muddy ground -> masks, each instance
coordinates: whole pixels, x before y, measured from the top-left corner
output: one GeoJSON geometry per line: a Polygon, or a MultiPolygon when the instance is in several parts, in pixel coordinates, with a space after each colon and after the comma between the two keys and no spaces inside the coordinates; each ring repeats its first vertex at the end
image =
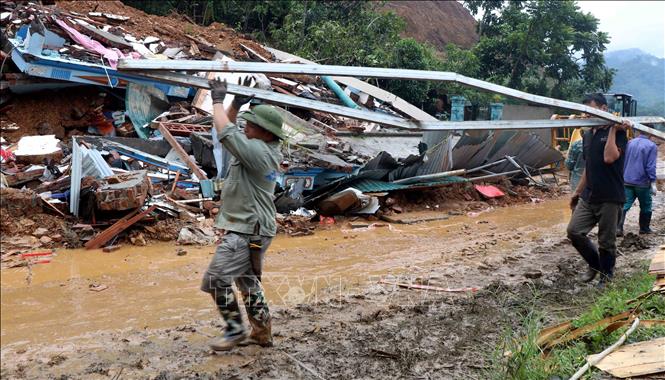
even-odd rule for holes
{"type": "MultiPolygon", "coordinates": [[[[106,253],[99,251],[61,251],[51,263],[2,271],[2,378],[108,379],[249,378],[423,378],[485,378],[489,358],[507,327],[519,328],[523,313],[534,306],[546,312],[548,323],[577,315],[597,292],[592,285],[578,284],[573,277],[585,267],[565,238],[565,226],[570,214],[564,198],[451,217],[446,220],[413,225],[377,225],[356,230],[344,225],[304,237],[278,237],[269,251],[265,283],[274,318],[275,348],[244,347],[222,355],[211,354],[206,344],[219,333],[223,325],[205,294],[198,291],[199,279],[210,258],[212,247],[186,248],[185,255],[170,243],[106,253]],[[396,277],[452,288],[478,287],[478,292],[438,293],[401,289],[378,284],[378,279],[396,277]]],[[[665,241],[663,194],[659,194],[653,225],[659,232],[647,238],[631,234],[619,241],[618,277],[635,270],[665,241]]],[[[636,232],[637,209],[630,211],[626,231],[636,232]]]]}

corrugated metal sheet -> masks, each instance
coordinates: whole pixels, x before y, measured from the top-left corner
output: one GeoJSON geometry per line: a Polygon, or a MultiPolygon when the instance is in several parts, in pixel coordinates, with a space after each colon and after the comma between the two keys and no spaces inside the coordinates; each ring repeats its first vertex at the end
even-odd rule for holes
{"type": "MultiPolygon", "coordinates": [[[[546,165],[563,160],[562,154],[548,145],[536,134],[529,132],[503,131],[494,131],[482,136],[463,136],[453,150],[453,169],[471,169],[487,163],[500,160],[506,156],[514,156],[517,161],[532,168],[540,168],[546,165]]],[[[491,172],[500,172],[515,169],[510,163],[506,162],[492,167],[491,172]]]]}
{"type": "MultiPolygon", "coordinates": [[[[532,168],[540,168],[546,165],[563,160],[562,154],[546,144],[535,134],[527,132],[519,132],[514,134],[502,144],[498,143],[493,153],[487,158],[488,162],[499,160],[507,155],[515,157],[518,162],[532,168]]],[[[492,168],[492,172],[499,172],[509,170],[515,167],[508,162],[492,168]]]]}
{"type": "Polygon", "coordinates": [[[80,188],[82,176],[82,164],[83,154],[77,142],[75,137],[72,137],[73,144],[72,145],[72,161],[70,179],[71,183],[70,188],[70,212],[74,215],[78,217],[80,193],[80,188]]]}
{"type": "Polygon", "coordinates": [[[427,155],[427,162],[424,163],[418,171],[416,175],[422,175],[436,173],[450,170],[452,166],[452,151],[459,137],[453,135],[449,132],[442,132],[434,134],[433,133],[425,133],[422,140],[427,144],[428,148],[427,155]]]}
{"type": "Polygon", "coordinates": [[[407,185],[409,190],[410,189],[427,188],[443,186],[455,183],[467,182],[468,180],[466,178],[455,176],[450,176],[437,181],[428,182],[424,183],[419,183],[407,185]]]}
{"type": "Polygon", "coordinates": [[[369,193],[391,191],[404,189],[408,187],[407,185],[394,184],[389,182],[374,180],[363,179],[353,183],[351,186],[357,189],[364,193],[369,193]]]}
{"type": "Polygon", "coordinates": [[[466,134],[460,139],[454,148],[452,153],[453,161],[452,169],[467,169],[480,166],[485,163],[485,160],[488,152],[492,145],[487,143],[493,135],[493,132],[483,131],[479,135],[473,136],[466,134]]]}
{"type": "Polygon", "coordinates": [[[437,181],[435,181],[424,183],[411,184],[405,185],[381,181],[364,179],[352,183],[350,186],[355,188],[364,193],[373,193],[409,189],[428,188],[432,187],[443,186],[454,183],[466,182],[468,180],[462,177],[450,176],[437,181]]]}
{"type": "Polygon", "coordinates": [[[91,176],[98,178],[103,178],[114,175],[112,170],[99,151],[95,149],[88,149],[82,146],[79,148],[82,153],[82,177],[91,176]]]}

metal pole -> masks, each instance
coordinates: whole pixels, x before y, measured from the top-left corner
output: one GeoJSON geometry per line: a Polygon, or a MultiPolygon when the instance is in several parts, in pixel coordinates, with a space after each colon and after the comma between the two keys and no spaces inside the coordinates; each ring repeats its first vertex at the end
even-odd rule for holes
{"type": "MultiPolygon", "coordinates": [[[[127,60],[121,59],[118,65],[118,70],[165,70],[198,71],[205,72],[210,71],[233,72],[264,73],[299,74],[386,78],[395,79],[424,80],[452,82],[483,90],[489,91],[533,103],[564,109],[586,113],[614,123],[621,123],[624,119],[610,113],[577,103],[532,94],[473,78],[466,77],[456,73],[419,70],[377,68],[323,65],[270,63],[256,62],[226,62],[203,60],[127,60]]],[[[635,124],[635,129],[645,132],[665,140],[665,133],[651,129],[639,124],[635,124]]]]}
{"type": "Polygon", "coordinates": [[[512,170],[514,171],[510,171],[501,173],[497,173],[489,175],[478,177],[469,178],[466,180],[471,181],[475,181],[487,179],[495,177],[508,175],[520,173],[523,172],[520,170],[512,170]]]}
{"type": "Polygon", "coordinates": [[[414,183],[421,182],[421,180],[434,180],[452,176],[465,174],[467,170],[461,169],[456,170],[437,173],[419,176],[411,177],[393,181],[390,183],[401,184],[410,184],[414,183]]]}
{"type": "Polygon", "coordinates": [[[485,168],[490,167],[504,162],[508,159],[506,158],[490,163],[474,168],[470,169],[466,171],[467,174],[485,169],[485,168]]]}
{"type": "MultiPolygon", "coordinates": [[[[509,120],[452,122],[448,121],[412,121],[378,112],[354,109],[337,105],[273,92],[256,88],[244,87],[229,83],[227,92],[237,95],[253,95],[258,99],[285,106],[309,109],[400,128],[422,131],[447,130],[503,130],[526,129],[539,129],[600,126],[607,125],[607,122],[596,118],[588,119],[538,120],[509,120]]],[[[141,73],[144,77],[165,82],[191,87],[209,89],[208,80],[200,77],[176,73],[141,73]]],[[[626,119],[636,122],[665,123],[665,118],[648,116],[646,117],[631,117],[626,119]]],[[[652,132],[644,132],[651,134],[660,133],[665,141],[665,133],[649,128],[643,127],[652,132]]]]}
{"type": "Polygon", "coordinates": [[[507,158],[503,159],[474,168],[468,170],[464,169],[460,169],[456,170],[437,173],[406,178],[394,181],[391,183],[402,184],[408,184],[420,182],[424,180],[435,180],[451,176],[468,174],[474,172],[479,171],[492,166],[505,162],[507,158]]]}

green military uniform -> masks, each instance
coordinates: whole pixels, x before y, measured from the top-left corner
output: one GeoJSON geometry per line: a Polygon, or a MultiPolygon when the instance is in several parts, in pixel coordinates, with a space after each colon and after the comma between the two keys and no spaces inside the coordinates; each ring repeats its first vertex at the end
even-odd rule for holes
{"type": "Polygon", "coordinates": [[[221,133],[220,140],[225,148],[232,154],[229,171],[224,183],[222,193],[223,206],[216,222],[216,227],[228,231],[274,237],[276,231],[274,197],[275,182],[282,157],[278,141],[267,143],[257,139],[247,139],[243,133],[234,125],[230,123],[221,133]]]}
{"type": "Polygon", "coordinates": [[[250,255],[259,254],[261,266],[264,254],[276,233],[274,195],[275,182],[282,157],[279,148],[279,141],[265,142],[259,139],[248,139],[242,131],[234,124],[228,124],[221,132],[219,138],[222,144],[233,156],[228,174],[224,182],[222,193],[222,207],[216,222],[216,227],[223,229],[225,233],[203,278],[201,290],[212,294],[220,312],[227,324],[226,337],[232,337],[245,333],[237,300],[231,286],[235,282],[243,296],[249,320],[255,330],[269,331],[270,315],[260,281],[260,268],[252,267],[250,255]]]}

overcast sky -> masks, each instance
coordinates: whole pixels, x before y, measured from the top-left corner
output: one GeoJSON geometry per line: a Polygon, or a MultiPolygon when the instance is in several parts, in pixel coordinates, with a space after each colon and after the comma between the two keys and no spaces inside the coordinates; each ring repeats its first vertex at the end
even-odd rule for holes
{"type": "MultiPolygon", "coordinates": [[[[599,29],[609,34],[610,40],[607,50],[610,51],[631,48],[638,48],[646,52],[661,58],[665,58],[665,26],[665,1],[660,0],[646,1],[605,1],[585,0],[587,1],[576,1],[583,11],[592,13],[600,22],[599,29]]],[[[474,16],[479,20],[481,14],[474,16]]]]}
{"type": "Polygon", "coordinates": [[[583,11],[591,13],[600,20],[600,30],[608,33],[611,40],[608,46],[608,51],[632,48],[638,48],[646,52],[661,58],[665,57],[665,47],[664,43],[665,37],[665,2],[661,1],[578,1],[578,4],[583,11]]]}

